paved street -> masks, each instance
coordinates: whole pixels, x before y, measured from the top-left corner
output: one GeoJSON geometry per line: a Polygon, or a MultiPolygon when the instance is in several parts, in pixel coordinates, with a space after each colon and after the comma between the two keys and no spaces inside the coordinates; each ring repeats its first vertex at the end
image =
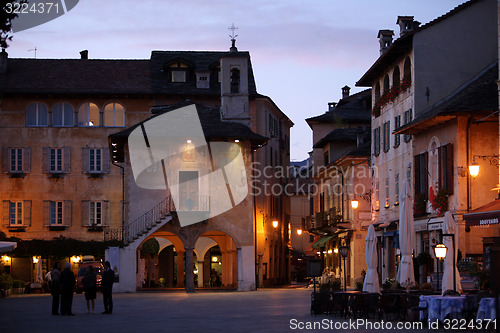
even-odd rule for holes
{"type": "MultiPolygon", "coordinates": [[[[367,329],[345,330],[329,329],[317,330],[298,329],[309,322],[328,322],[337,323],[346,321],[326,316],[313,317],[309,314],[311,289],[267,289],[254,292],[200,292],[189,294],[182,292],[159,292],[128,294],[114,294],[114,313],[110,315],[103,315],[102,293],[98,295],[95,314],[88,315],[83,295],[74,295],[73,311],[76,315],[72,317],[54,316],[50,315],[51,299],[50,295],[16,295],[0,299],[0,332],[52,332],[61,330],[65,332],[216,332],[277,332],[300,331],[306,332],[317,331],[367,332],[367,329]],[[297,320],[294,325],[295,329],[291,329],[290,324],[293,319],[297,320]]],[[[394,332],[412,332],[412,330],[390,330],[394,332]]],[[[381,328],[373,331],[384,332],[381,328]]]]}

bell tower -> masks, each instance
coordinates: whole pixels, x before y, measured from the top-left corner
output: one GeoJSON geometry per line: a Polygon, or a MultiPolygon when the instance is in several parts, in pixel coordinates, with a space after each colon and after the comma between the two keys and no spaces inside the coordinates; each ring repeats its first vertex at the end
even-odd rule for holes
{"type": "Polygon", "coordinates": [[[223,120],[228,120],[241,122],[247,125],[250,125],[249,103],[248,82],[248,53],[238,51],[235,45],[236,38],[235,31],[237,28],[233,25],[228,28],[232,32],[230,36],[232,44],[230,51],[220,58],[221,78],[221,115],[223,120]]]}

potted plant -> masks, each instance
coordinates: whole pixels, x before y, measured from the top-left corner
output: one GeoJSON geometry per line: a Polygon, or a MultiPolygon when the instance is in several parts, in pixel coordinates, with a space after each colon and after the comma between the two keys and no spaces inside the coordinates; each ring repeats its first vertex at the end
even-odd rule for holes
{"type": "Polygon", "coordinates": [[[13,294],[23,294],[24,292],[25,286],[25,282],[21,280],[17,279],[15,280],[13,280],[13,294]]]}
{"type": "Polygon", "coordinates": [[[11,276],[7,274],[4,274],[0,275],[0,292],[2,297],[6,297],[9,296],[13,287],[13,280],[11,276]]]}
{"type": "Polygon", "coordinates": [[[445,214],[444,213],[448,210],[448,197],[446,189],[442,188],[441,187],[438,191],[437,195],[431,201],[432,208],[437,211],[440,216],[445,214]]]}

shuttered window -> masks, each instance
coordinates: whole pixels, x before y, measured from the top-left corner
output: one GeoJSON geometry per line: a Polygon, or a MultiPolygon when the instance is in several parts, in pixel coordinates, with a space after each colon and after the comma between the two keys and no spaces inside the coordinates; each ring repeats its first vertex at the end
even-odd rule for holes
{"type": "Polygon", "coordinates": [[[415,181],[415,194],[419,194],[423,195],[426,200],[428,199],[428,167],[427,169],[428,161],[428,154],[429,153],[425,152],[414,157],[415,175],[414,177],[415,181]]]}
{"type": "Polygon", "coordinates": [[[439,153],[439,188],[445,189],[448,195],[454,194],[453,193],[453,145],[450,143],[443,146],[439,147],[438,151],[439,153]]]}
{"type": "Polygon", "coordinates": [[[70,173],[70,165],[71,167],[70,154],[71,148],[69,147],[56,148],[50,147],[43,147],[43,173],[70,173]]]}
{"type": "Polygon", "coordinates": [[[24,227],[31,226],[31,200],[17,201],[12,201],[4,200],[3,203],[3,223],[4,227],[24,227]]]}

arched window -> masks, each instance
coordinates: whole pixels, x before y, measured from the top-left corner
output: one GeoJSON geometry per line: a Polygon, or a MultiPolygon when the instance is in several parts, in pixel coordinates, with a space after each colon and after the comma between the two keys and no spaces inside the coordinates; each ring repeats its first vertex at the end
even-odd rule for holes
{"type": "Polygon", "coordinates": [[[409,57],[407,57],[404,64],[404,77],[409,77],[411,80],[411,61],[409,57]]]}
{"type": "Polygon", "coordinates": [[[381,83],[377,82],[375,88],[375,101],[377,101],[380,97],[380,84],[381,83]]]}
{"type": "Polygon", "coordinates": [[[388,93],[389,91],[389,76],[386,74],[384,78],[383,87],[383,93],[388,93]]]}
{"type": "Polygon", "coordinates": [[[399,66],[396,66],[393,72],[393,86],[400,86],[401,81],[400,74],[399,66]]]}
{"type": "Polygon", "coordinates": [[[53,107],[52,114],[52,126],[61,127],[70,127],[74,126],[74,109],[70,104],[66,103],[58,103],[53,107]]]}
{"type": "Polygon", "coordinates": [[[104,126],[107,127],[124,127],[125,125],[125,110],[123,106],[121,104],[117,103],[110,103],[105,106],[104,111],[104,126]]]}
{"type": "Polygon", "coordinates": [[[100,126],[100,112],[99,108],[96,104],[92,103],[84,103],[79,107],[78,112],[78,126],[84,127],[89,126],[100,126]]]}
{"type": "Polygon", "coordinates": [[[29,105],[26,112],[26,126],[48,126],[48,109],[45,104],[36,102],[29,105]]]}
{"type": "Polygon", "coordinates": [[[240,73],[239,69],[235,68],[233,68],[232,70],[231,68],[230,87],[230,92],[233,93],[239,93],[240,89],[240,73]]]}

